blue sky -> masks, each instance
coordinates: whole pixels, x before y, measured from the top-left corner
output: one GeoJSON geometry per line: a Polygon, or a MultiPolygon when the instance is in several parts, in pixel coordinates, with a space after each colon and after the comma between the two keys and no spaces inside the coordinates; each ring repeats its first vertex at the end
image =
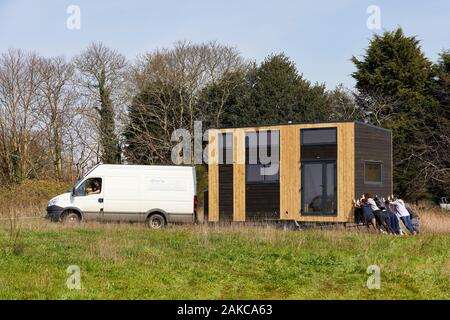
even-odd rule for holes
{"type": "Polygon", "coordinates": [[[131,60],[141,53],[161,47],[169,47],[178,40],[190,40],[196,42],[214,40],[237,47],[245,58],[260,61],[273,52],[283,52],[294,60],[303,76],[313,82],[325,82],[329,89],[340,83],[351,88],[354,82],[350,75],[354,68],[349,60],[352,55],[362,55],[374,31],[367,29],[366,22],[369,16],[366,12],[368,5],[376,5],[380,8],[382,29],[389,30],[401,25],[407,35],[416,35],[422,42],[422,47],[428,57],[434,61],[441,50],[450,47],[450,0],[413,1],[343,0],[339,1],[323,0],[308,1],[280,0],[276,1],[198,0],[123,1],[105,0],[41,0],[37,1],[15,0],[0,0],[0,52],[12,47],[33,50],[46,56],[63,55],[70,58],[93,41],[101,41],[125,54],[131,60]],[[81,10],[81,30],[70,30],[66,28],[66,21],[69,16],[66,12],[68,5],[78,5],[81,10]]]}

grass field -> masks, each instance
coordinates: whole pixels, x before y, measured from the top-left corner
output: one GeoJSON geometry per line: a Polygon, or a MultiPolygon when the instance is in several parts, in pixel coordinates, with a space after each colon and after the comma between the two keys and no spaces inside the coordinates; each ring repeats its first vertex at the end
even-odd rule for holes
{"type": "Polygon", "coordinates": [[[450,293],[450,215],[437,212],[422,214],[423,233],[418,236],[394,236],[369,234],[364,229],[287,231],[264,227],[238,226],[233,227],[175,226],[154,232],[141,225],[85,223],[78,227],[68,227],[39,220],[21,220],[11,228],[9,219],[0,223],[0,299],[239,299],[450,299],[450,293]],[[75,264],[81,268],[81,290],[69,290],[66,285],[67,267],[75,264]],[[381,290],[369,290],[365,284],[369,276],[366,272],[368,265],[378,265],[381,269],[381,290]]]}

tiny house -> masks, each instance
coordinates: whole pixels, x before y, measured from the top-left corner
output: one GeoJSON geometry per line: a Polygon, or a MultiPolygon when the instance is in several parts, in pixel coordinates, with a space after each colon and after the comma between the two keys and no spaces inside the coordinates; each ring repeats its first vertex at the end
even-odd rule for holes
{"type": "Polygon", "coordinates": [[[368,192],[379,197],[387,197],[392,194],[392,135],[390,130],[356,121],[340,121],[273,125],[249,127],[213,129],[209,131],[208,158],[208,179],[207,220],[211,222],[232,221],[294,220],[300,222],[354,222],[353,200],[368,192]]]}

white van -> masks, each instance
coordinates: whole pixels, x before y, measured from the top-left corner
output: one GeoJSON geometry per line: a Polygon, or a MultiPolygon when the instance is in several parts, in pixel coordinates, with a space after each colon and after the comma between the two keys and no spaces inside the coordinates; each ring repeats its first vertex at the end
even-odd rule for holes
{"type": "Polygon", "coordinates": [[[195,167],[181,166],[151,166],[129,165],[99,165],[95,167],[68,192],[60,195],[50,200],[47,207],[47,217],[53,221],[78,222],[82,220],[111,221],[146,222],[153,228],[160,228],[171,222],[178,223],[184,223],[195,222],[195,214],[197,202],[196,193],[196,180],[195,167]]]}

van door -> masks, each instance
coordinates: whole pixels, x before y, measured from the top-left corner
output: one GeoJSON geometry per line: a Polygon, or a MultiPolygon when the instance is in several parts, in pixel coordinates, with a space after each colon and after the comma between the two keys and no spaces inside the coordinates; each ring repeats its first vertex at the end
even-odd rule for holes
{"type": "Polygon", "coordinates": [[[103,180],[101,177],[96,177],[94,178],[89,178],[79,184],[75,190],[73,205],[81,210],[83,214],[84,220],[96,220],[100,221],[102,219],[103,209],[103,189],[104,189],[102,184],[103,180]]]}

